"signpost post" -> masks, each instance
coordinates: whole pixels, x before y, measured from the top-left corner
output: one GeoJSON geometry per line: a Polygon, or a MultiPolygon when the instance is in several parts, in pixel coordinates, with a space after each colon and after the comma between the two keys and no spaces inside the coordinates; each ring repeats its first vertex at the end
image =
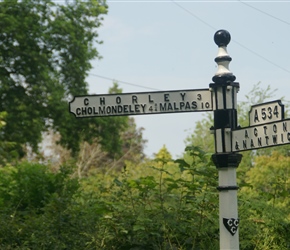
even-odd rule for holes
{"type": "Polygon", "coordinates": [[[211,129],[215,139],[215,153],[211,156],[219,172],[219,185],[217,188],[219,192],[219,212],[220,246],[220,250],[235,250],[239,249],[239,234],[238,229],[239,223],[237,203],[237,193],[238,187],[236,181],[236,170],[242,158],[240,151],[257,149],[261,148],[286,144],[290,144],[290,119],[284,119],[284,106],[280,100],[256,105],[253,105],[249,113],[250,126],[245,128],[239,128],[237,120],[237,94],[239,90],[239,83],[235,82],[236,77],[229,71],[229,64],[232,59],[228,54],[226,48],[231,38],[229,33],[225,30],[218,30],[214,36],[214,41],[219,46],[218,54],[214,61],[218,64],[218,69],[208,89],[199,89],[133,93],[78,96],[75,97],[70,103],[70,112],[74,114],[77,118],[152,114],[186,112],[193,112],[214,111],[214,124],[211,129]]]}
{"type": "Polygon", "coordinates": [[[237,128],[237,94],[239,90],[239,83],[234,82],[236,78],[229,70],[229,65],[231,58],[228,54],[226,48],[231,38],[229,33],[223,29],[215,33],[214,40],[219,48],[218,54],[215,60],[218,65],[218,69],[215,75],[212,79],[214,83],[210,84],[210,86],[213,90],[214,125],[212,129],[215,137],[215,145],[216,153],[211,156],[219,172],[219,185],[217,188],[219,192],[219,217],[220,239],[220,249],[224,250],[227,249],[239,249],[239,239],[238,228],[239,224],[237,204],[237,193],[238,187],[236,183],[236,170],[241,160],[242,156],[241,154],[233,153],[231,149],[231,131],[237,128]]]}

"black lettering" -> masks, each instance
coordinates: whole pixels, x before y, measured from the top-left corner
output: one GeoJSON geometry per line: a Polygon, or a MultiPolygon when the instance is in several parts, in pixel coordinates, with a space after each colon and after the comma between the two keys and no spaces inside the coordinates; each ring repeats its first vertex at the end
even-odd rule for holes
{"type": "Polygon", "coordinates": [[[258,135],[258,131],[257,128],[254,128],[254,134],[257,138],[258,135]]]}
{"type": "Polygon", "coordinates": [[[283,122],[283,131],[286,132],[287,132],[287,122],[283,122]]]}
{"type": "Polygon", "coordinates": [[[188,102],[186,102],[185,109],[190,109],[190,103],[188,102]]]}
{"type": "Polygon", "coordinates": [[[93,111],[91,107],[88,107],[87,110],[88,114],[92,114],[93,111]]]}
{"type": "Polygon", "coordinates": [[[106,113],[105,110],[106,107],[105,106],[103,107],[99,107],[99,114],[105,114],[106,113]]]}
{"type": "Polygon", "coordinates": [[[124,113],[128,113],[128,105],[124,105],[124,113]]]}
{"type": "Polygon", "coordinates": [[[110,114],[111,112],[111,106],[107,106],[106,110],[107,114],[110,114]]]}
{"type": "Polygon", "coordinates": [[[245,138],[249,138],[248,133],[247,129],[246,131],[245,129],[245,138]]]}
{"type": "Polygon", "coordinates": [[[273,144],[277,144],[277,135],[272,135],[273,143],[273,144]]]}
{"type": "Polygon", "coordinates": [[[129,112],[134,113],[135,112],[133,108],[132,110],[132,105],[129,105],[129,112]]]}
{"type": "Polygon", "coordinates": [[[100,100],[100,105],[105,105],[105,97],[101,97],[100,100]]]}
{"type": "Polygon", "coordinates": [[[89,99],[87,98],[84,99],[84,104],[87,106],[89,103],[89,99]]]}
{"type": "Polygon", "coordinates": [[[196,109],[197,107],[197,102],[196,101],[192,101],[191,105],[192,103],[192,109],[196,109]]]}
{"type": "Polygon", "coordinates": [[[76,113],[77,115],[81,115],[81,109],[80,108],[76,108],[76,113]]]}
{"type": "Polygon", "coordinates": [[[263,108],[261,110],[262,115],[262,119],[265,120],[266,120],[266,116],[267,118],[266,114],[266,110],[267,109],[263,108]]]}
{"type": "Polygon", "coordinates": [[[254,122],[259,122],[259,119],[257,109],[255,111],[254,118],[254,122]]]}
{"type": "Polygon", "coordinates": [[[174,105],[174,110],[178,110],[180,109],[176,106],[176,102],[175,101],[173,107],[174,105]]]}
{"type": "Polygon", "coordinates": [[[172,104],[170,103],[168,103],[168,110],[173,110],[172,104]]]}
{"type": "Polygon", "coordinates": [[[185,98],[186,93],[180,93],[182,98],[182,101],[184,101],[184,96],[185,98]]]}
{"type": "Polygon", "coordinates": [[[132,104],[137,103],[138,103],[137,96],[133,95],[132,98],[132,104]]]}
{"type": "Polygon", "coordinates": [[[201,100],[202,98],[201,94],[197,94],[197,100],[201,100]]]}
{"type": "Polygon", "coordinates": [[[160,111],[166,111],[166,103],[162,104],[164,103],[160,103],[160,111]]]}
{"type": "Polygon", "coordinates": [[[258,146],[261,147],[262,145],[262,138],[260,136],[258,139],[258,146]]]}
{"type": "Polygon", "coordinates": [[[118,105],[117,108],[118,108],[118,112],[119,114],[123,112],[123,106],[122,105],[118,105]]]}
{"type": "Polygon", "coordinates": [[[140,108],[139,110],[140,106],[141,105],[136,104],[135,106],[135,110],[138,114],[140,112],[140,108]]]}
{"type": "Polygon", "coordinates": [[[284,143],[283,133],[282,135],[281,133],[281,142],[284,143]]]}
{"type": "Polygon", "coordinates": [[[267,131],[266,133],[267,129],[267,126],[263,126],[264,130],[264,134],[267,135],[267,131]]]}
{"type": "Polygon", "coordinates": [[[235,144],[235,149],[238,150],[239,150],[239,144],[237,140],[235,144]]]}
{"type": "Polygon", "coordinates": [[[266,145],[268,145],[269,137],[267,136],[265,136],[266,141],[266,145]]]}
{"type": "Polygon", "coordinates": [[[151,99],[151,95],[147,96],[149,97],[149,102],[151,103],[155,102],[151,99]]]}
{"type": "Polygon", "coordinates": [[[255,147],[253,140],[254,139],[251,139],[251,143],[250,144],[252,148],[255,147]]]}
{"type": "Polygon", "coordinates": [[[96,116],[98,113],[97,111],[96,113],[96,109],[97,108],[93,107],[93,111],[96,116]]]}
{"type": "Polygon", "coordinates": [[[184,102],[180,102],[180,110],[182,110],[184,108],[185,104],[184,102]]]}
{"type": "Polygon", "coordinates": [[[169,94],[164,94],[164,100],[165,102],[169,102],[169,94]]]}
{"type": "Polygon", "coordinates": [[[290,141],[290,131],[289,133],[288,131],[287,136],[288,141],[290,141]]]}
{"type": "Polygon", "coordinates": [[[118,96],[116,98],[116,103],[119,104],[121,103],[121,98],[122,97],[118,96]]]}
{"type": "Polygon", "coordinates": [[[86,107],[82,107],[82,115],[87,115],[87,111],[86,107]]]}
{"type": "Polygon", "coordinates": [[[243,140],[243,149],[247,149],[247,140],[243,140]]]}
{"type": "Polygon", "coordinates": [[[141,107],[144,114],[145,112],[145,110],[146,104],[141,104],[141,107]]]}
{"type": "Polygon", "coordinates": [[[273,112],[276,117],[278,118],[279,112],[278,111],[278,107],[279,106],[275,105],[274,110],[274,112],[273,112]]]}
{"type": "Polygon", "coordinates": [[[277,133],[277,125],[275,123],[273,126],[273,132],[276,133],[277,133]]]}
{"type": "Polygon", "coordinates": [[[268,113],[269,113],[268,117],[271,121],[272,117],[272,108],[270,107],[268,107],[268,113]]]}
{"type": "Polygon", "coordinates": [[[118,113],[118,108],[117,107],[119,106],[112,106],[112,113],[118,113]]]}

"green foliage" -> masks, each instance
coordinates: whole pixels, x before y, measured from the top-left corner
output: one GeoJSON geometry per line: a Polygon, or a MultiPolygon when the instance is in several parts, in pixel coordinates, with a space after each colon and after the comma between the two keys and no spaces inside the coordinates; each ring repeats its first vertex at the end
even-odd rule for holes
{"type": "Polygon", "coordinates": [[[170,159],[161,161],[159,159],[136,166],[127,166],[126,171],[105,176],[101,174],[80,180],[80,186],[75,179],[69,178],[70,172],[63,168],[58,173],[52,173],[44,165],[23,163],[15,167],[7,166],[1,169],[0,188],[0,214],[3,225],[0,230],[0,249],[7,249],[172,249],[216,249],[218,245],[218,223],[216,210],[217,204],[217,193],[212,185],[216,178],[216,172],[209,159],[204,153],[196,148],[189,148],[186,154],[187,158],[174,162],[170,159]]]}
{"type": "Polygon", "coordinates": [[[60,143],[75,153],[79,150],[79,144],[81,140],[89,141],[93,138],[98,137],[104,149],[111,153],[120,151],[121,146],[119,135],[126,123],[126,119],[119,118],[99,119],[84,119],[78,120],[68,112],[68,102],[73,96],[87,94],[88,88],[85,78],[91,67],[90,61],[100,57],[94,46],[101,43],[97,39],[98,35],[97,30],[101,24],[103,14],[107,14],[107,6],[102,0],[81,1],[77,0],[59,4],[55,1],[30,0],[20,1],[3,0],[0,6],[0,24],[1,28],[0,41],[0,97],[1,103],[0,112],[6,111],[6,125],[3,129],[2,140],[16,143],[19,159],[27,153],[24,148],[29,145],[35,153],[38,149],[38,145],[42,139],[42,132],[50,128],[61,134],[60,143]]]}
{"type": "Polygon", "coordinates": [[[200,121],[197,121],[196,124],[195,128],[192,134],[188,137],[187,137],[185,141],[186,145],[193,145],[201,147],[204,151],[209,152],[215,152],[214,143],[214,136],[210,133],[210,129],[213,125],[213,115],[210,113],[205,113],[205,118],[200,121]]]}
{"type": "MultiPolygon", "coordinates": [[[[263,196],[266,201],[273,204],[273,206],[277,206],[287,208],[290,206],[289,202],[286,198],[288,197],[290,190],[290,178],[289,180],[290,172],[290,158],[281,154],[277,151],[273,151],[271,155],[257,156],[255,159],[255,163],[254,167],[249,170],[246,175],[246,182],[259,193],[263,196]]],[[[290,219],[290,212],[288,212],[288,219],[290,219]]],[[[287,212],[285,215],[287,216],[287,212]]]]}
{"type": "MultiPolygon", "coordinates": [[[[284,146],[276,147],[274,153],[272,148],[243,152],[243,159],[237,170],[237,177],[240,188],[239,197],[239,216],[241,221],[240,226],[240,247],[247,250],[258,249],[290,249],[289,234],[290,223],[289,214],[289,154],[289,145],[284,146]]],[[[240,102],[238,108],[238,114],[239,124],[243,127],[249,126],[249,112],[252,105],[269,101],[273,98],[274,92],[269,85],[264,89],[259,82],[253,88],[244,102],[240,102]]],[[[188,145],[198,145],[207,152],[214,153],[214,142],[213,137],[210,133],[210,128],[213,124],[212,116],[208,115],[206,118],[198,122],[194,132],[187,140],[188,145]]],[[[282,97],[281,98],[282,102],[285,104],[282,97]]]]}
{"type": "MultiPolygon", "coordinates": [[[[97,140],[83,148],[82,162],[76,161],[76,167],[62,165],[58,171],[52,171],[55,166],[22,162],[14,166],[7,164],[0,169],[0,249],[57,249],[148,250],[184,250],[219,249],[219,221],[217,181],[219,174],[211,160],[212,151],[206,151],[200,146],[187,146],[182,158],[173,160],[165,146],[156,154],[154,160],[143,159],[141,155],[142,149],[142,134],[137,131],[133,120],[123,120],[125,127],[129,126],[118,140],[123,143],[120,161],[113,155],[114,160],[95,160],[100,156],[99,145],[97,140]],[[99,164],[108,164],[101,168],[89,168],[99,164]],[[75,172],[81,172],[78,179],[73,178],[75,172]],[[123,171],[119,170],[124,165],[123,171]]],[[[267,154],[246,155],[248,164],[238,168],[240,190],[238,194],[240,226],[240,250],[267,250],[274,249],[285,250],[290,248],[289,177],[289,158],[285,151],[278,150],[267,154]]],[[[207,121],[202,121],[197,131],[206,131],[205,126],[212,124],[209,116],[207,121]]],[[[207,138],[200,144],[208,150],[212,146],[207,138]]],[[[0,113],[0,129],[4,127],[5,113],[0,113]]],[[[115,84],[111,90],[112,92],[122,91],[115,84]]],[[[192,142],[202,141],[199,133],[192,142]]]]}
{"type": "Polygon", "coordinates": [[[16,143],[7,141],[5,141],[3,132],[6,125],[6,122],[7,112],[3,111],[4,112],[0,112],[0,165],[7,163],[5,162],[10,162],[14,159],[17,158],[17,152],[15,152],[15,149],[16,143]]]}
{"type": "Polygon", "coordinates": [[[90,190],[92,196],[100,196],[95,193],[101,190],[101,195],[109,206],[103,210],[104,214],[99,226],[103,229],[93,234],[87,234],[90,240],[90,244],[97,249],[216,249],[218,245],[218,216],[215,210],[217,206],[217,194],[212,184],[216,182],[216,172],[209,159],[204,153],[197,148],[187,148],[186,158],[174,162],[166,156],[164,147],[157,155],[163,155],[167,157],[158,157],[155,161],[137,166],[127,166],[124,172],[105,185],[97,182],[93,185],[86,180],[84,194],[90,190]]]}
{"type": "MultiPolygon", "coordinates": [[[[241,216],[245,221],[244,225],[246,234],[243,236],[245,240],[249,241],[250,246],[256,246],[256,249],[289,249],[290,245],[289,235],[290,231],[289,192],[290,192],[289,173],[289,168],[290,164],[289,157],[284,156],[275,150],[271,155],[257,156],[254,161],[254,167],[249,170],[246,174],[245,182],[247,183],[247,186],[243,187],[240,192],[241,203],[242,205],[240,211],[241,216]],[[251,225],[250,232],[248,225],[251,225]]],[[[247,249],[252,249],[254,248],[248,247],[247,249]]]]}
{"type": "MultiPolygon", "coordinates": [[[[16,166],[7,166],[0,169],[0,215],[2,224],[0,230],[0,249],[61,249],[65,241],[69,241],[69,226],[65,221],[70,215],[70,206],[73,200],[72,198],[79,187],[78,181],[69,177],[71,170],[67,167],[62,167],[58,173],[53,173],[47,169],[47,165],[33,164],[25,162],[16,166]],[[67,228],[64,235],[62,235],[63,226],[67,228]]],[[[73,239],[70,239],[72,245],[74,244],[73,239]]]]}
{"type": "MultiPolygon", "coordinates": [[[[138,164],[128,162],[123,171],[98,172],[85,178],[77,179],[71,177],[74,170],[71,166],[61,167],[59,171],[53,173],[48,166],[24,162],[15,166],[8,165],[0,169],[0,219],[2,223],[0,230],[0,249],[67,249],[138,250],[160,250],[219,249],[218,211],[217,170],[210,160],[210,156],[198,147],[191,146],[186,148],[183,158],[172,160],[164,146],[157,154],[158,158],[138,164]]],[[[289,159],[277,152],[269,156],[257,156],[254,162],[255,167],[247,172],[245,182],[248,186],[243,186],[239,192],[240,242],[240,250],[289,249],[290,218],[289,209],[289,159]]]]}
{"type": "Polygon", "coordinates": [[[163,162],[169,162],[167,161],[171,160],[172,157],[170,153],[164,144],[163,146],[159,151],[159,152],[155,154],[155,160],[159,160],[163,162]]]}

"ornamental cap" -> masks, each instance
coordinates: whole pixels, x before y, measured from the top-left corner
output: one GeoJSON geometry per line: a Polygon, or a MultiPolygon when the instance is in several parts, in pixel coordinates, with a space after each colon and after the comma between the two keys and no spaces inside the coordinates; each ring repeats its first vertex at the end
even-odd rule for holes
{"type": "Polygon", "coordinates": [[[214,41],[218,46],[219,47],[217,56],[214,61],[218,64],[218,69],[215,75],[212,79],[216,84],[227,84],[234,81],[236,78],[229,69],[229,63],[230,63],[232,59],[228,53],[227,52],[227,46],[229,43],[231,39],[230,33],[228,31],[224,30],[221,29],[216,32],[214,36],[214,41]]]}
{"type": "Polygon", "coordinates": [[[230,33],[228,31],[224,30],[219,30],[215,33],[214,38],[215,43],[220,47],[225,46],[227,46],[228,45],[231,39],[230,33]]]}

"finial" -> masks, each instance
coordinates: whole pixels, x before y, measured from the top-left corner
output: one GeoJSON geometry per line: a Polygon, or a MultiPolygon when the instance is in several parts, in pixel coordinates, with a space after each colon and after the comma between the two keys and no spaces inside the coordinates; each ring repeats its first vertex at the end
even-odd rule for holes
{"type": "Polygon", "coordinates": [[[217,57],[216,56],[215,61],[218,65],[218,69],[215,75],[212,79],[215,83],[225,84],[229,82],[233,82],[236,78],[229,69],[229,64],[232,59],[227,52],[226,46],[228,45],[231,39],[230,33],[228,31],[224,30],[219,30],[215,33],[214,38],[214,42],[218,45],[219,49],[217,57]]]}
{"type": "Polygon", "coordinates": [[[220,47],[225,46],[227,46],[228,45],[231,39],[230,33],[228,31],[224,30],[219,30],[215,33],[214,38],[215,43],[220,47]]]}

